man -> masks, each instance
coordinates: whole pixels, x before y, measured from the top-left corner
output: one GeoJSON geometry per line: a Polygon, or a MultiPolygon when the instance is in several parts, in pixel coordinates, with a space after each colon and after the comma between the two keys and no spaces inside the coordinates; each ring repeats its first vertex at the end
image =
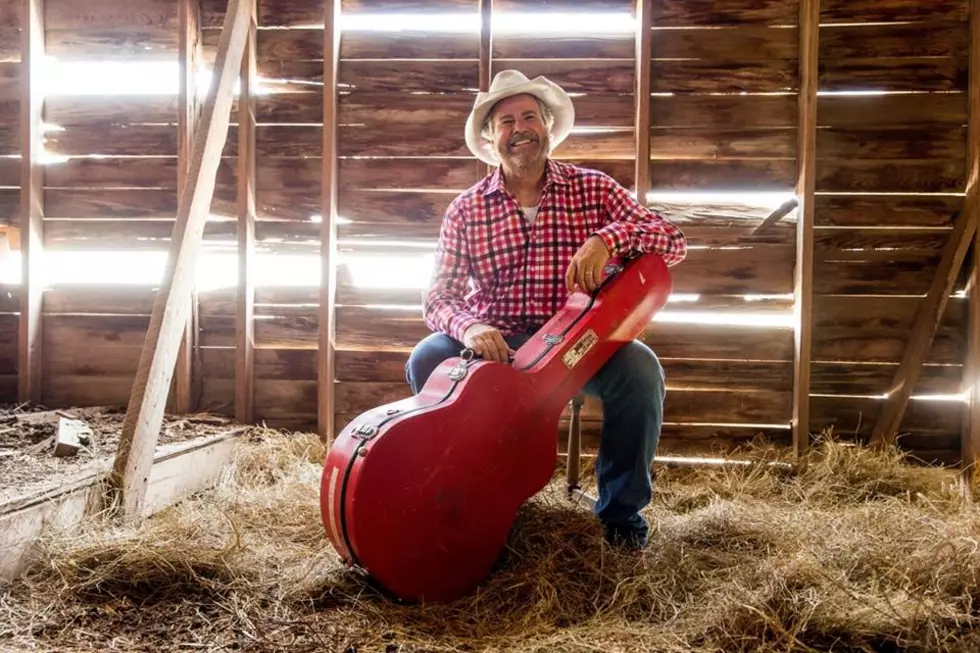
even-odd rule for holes
{"type": "MultiPolygon", "coordinates": [[[[686,258],[686,238],[678,228],[636,202],[621,185],[603,173],[550,160],[550,152],[570,134],[574,120],[573,102],[561,88],[542,76],[532,81],[518,71],[500,71],[487,93],[479,93],[466,125],[466,143],[476,157],[499,168],[451,202],[442,224],[432,284],[422,299],[425,322],[434,332],[415,347],[406,365],[406,375],[413,392],[418,393],[436,366],[467,347],[483,358],[506,363],[517,349],[562,307],[575,287],[589,293],[601,282],[604,265],[610,257],[656,251],[671,266],[686,258]]],[[[610,543],[640,548],[648,543],[649,525],[639,512],[650,502],[652,491],[650,469],[660,438],[665,390],[664,374],[655,353],[637,340],[622,347],[586,385],[583,392],[601,398],[604,415],[597,463],[598,501],[595,511],[610,543]]]]}

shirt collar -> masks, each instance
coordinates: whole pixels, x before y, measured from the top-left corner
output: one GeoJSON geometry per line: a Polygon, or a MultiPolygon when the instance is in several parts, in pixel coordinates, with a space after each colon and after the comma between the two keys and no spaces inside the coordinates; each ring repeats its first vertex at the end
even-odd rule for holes
{"type": "MultiPolygon", "coordinates": [[[[549,158],[546,162],[544,189],[552,185],[568,185],[569,181],[561,166],[555,161],[549,158]]],[[[484,193],[485,197],[498,192],[506,192],[501,166],[497,166],[494,171],[490,176],[484,193]]]]}

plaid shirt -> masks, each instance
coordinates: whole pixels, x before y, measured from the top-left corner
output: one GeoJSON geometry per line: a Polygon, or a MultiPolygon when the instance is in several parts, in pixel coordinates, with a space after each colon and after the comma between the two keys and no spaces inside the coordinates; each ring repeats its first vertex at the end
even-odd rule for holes
{"type": "Polygon", "coordinates": [[[565,282],[565,273],[572,257],[590,236],[599,235],[614,258],[644,252],[658,252],[669,266],[684,260],[687,251],[686,238],[679,228],[659,215],[638,204],[621,185],[605,173],[549,160],[537,217],[532,225],[527,224],[518,202],[506,191],[500,168],[451,202],[442,224],[431,285],[423,297],[422,309],[426,325],[433,331],[445,333],[461,341],[466,329],[477,322],[495,327],[505,335],[537,330],[564,305],[569,295],[565,282]]]}

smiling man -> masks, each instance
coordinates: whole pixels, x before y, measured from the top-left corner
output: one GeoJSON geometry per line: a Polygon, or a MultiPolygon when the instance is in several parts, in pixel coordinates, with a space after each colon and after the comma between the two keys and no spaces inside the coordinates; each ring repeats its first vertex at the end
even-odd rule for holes
{"type": "MultiPolygon", "coordinates": [[[[530,80],[519,71],[507,70],[496,75],[488,92],[478,94],[465,128],[467,145],[477,158],[497,167],[494,172],[456,198],[448,208],[442,224],[432,282],[423,299],[424,322],[434,332],[415,347],[406,365],[406,377],[414,393],[419,392],[434,369],[444,360],[458,355],[465,346],[486,359],[505,362],[564,305],[574,288],[590,292],[601,282],[603,267],[609,258],[655,251],[671,266],[686,258],[686,238],[677,227],[638,203],[622,186],[605,173],[552,160],[550,153],[568,137],[574,122],[574,108],[568,93],[543,76],[530,80]]],[[[594,512],[606,527],[606,539],[617,546],[642,547],[648,542],[649,525],[640,512],[650,502],[652,491],[650,468],[660,439],[666,383],[658,358],[646,344],[636,341],[623,346],[588,383],[583,391],[600,399],[604,410],[597,469],[598,501],[594,512]]]]}

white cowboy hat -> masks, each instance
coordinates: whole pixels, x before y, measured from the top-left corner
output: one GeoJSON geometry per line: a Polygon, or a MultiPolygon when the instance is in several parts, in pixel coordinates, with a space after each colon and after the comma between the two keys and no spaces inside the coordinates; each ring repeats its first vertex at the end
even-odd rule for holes
{"type": "Polygon", "coordinates": [[[551,148],[555,148],[567,138],[574,123],[575,113],[571,98],[563,89],[543,76],[530,80],[521,72],[514,70],[504,70],[495,75],[488,92],[478,93],[472,110],[466,122],[465,133],[467,146],[477,158],[491,165],[499,164],[499,158],[491,143],[485,140],[481,134],[486,117],[496,103],[508,97],[521,94],[533,95],[549,106],[555,118],[551,133],[551,148]]]}

